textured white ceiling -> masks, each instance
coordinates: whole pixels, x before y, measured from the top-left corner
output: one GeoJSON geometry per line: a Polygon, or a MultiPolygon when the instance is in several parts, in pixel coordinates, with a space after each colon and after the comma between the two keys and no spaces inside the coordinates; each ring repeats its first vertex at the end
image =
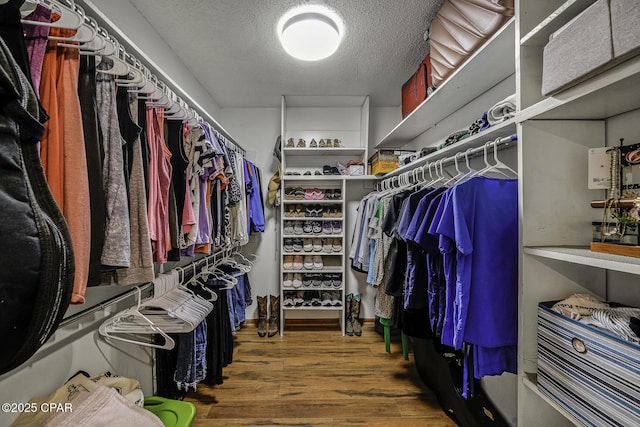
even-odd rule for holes
{"type": "Polygon", "coordinates": [[[280,95],[370,95],[373,106],[396,106],[400,104],[400,91],[402,83],[408,79],[429,49],[423,39],[424,33],[443,0],[330,0],[313,2],[294,0],[131,0],[132,4],[139,10],[209,92],[220,107],[280,107],[280,95]],[[307,3],[323,4],[335,10],[343,18],[346,29],[343,41],[337,53],[325,60],[317,62],[302,62],[289,57],[280,46],[276,33],[278,19],[290,8],[307,3]]]}

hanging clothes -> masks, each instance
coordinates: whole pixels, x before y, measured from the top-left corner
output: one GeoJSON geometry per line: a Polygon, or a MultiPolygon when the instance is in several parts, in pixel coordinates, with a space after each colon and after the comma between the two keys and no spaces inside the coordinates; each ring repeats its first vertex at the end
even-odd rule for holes
{"type": "Polygon", "coordinates": [[[127,142],[126,147],[128,154],[128,159],[126,163],[130,163],[129,182],[129,209],[130,231],[130,267],[115,270],[102,279],[108,283],[123,285],[129,285],[149,282],[154,279],[154,270],[153,257],[149,237],[149,229],[147,213],[146,184],[144,178],[142,153],[140,136],[144,134],[142,127],[138,126],[138,103],[136,95],[127,93],[126,88],[119,88],[117,93],[118,115],[122,135],[127,142]]]}
{"type": "MultiPolygon", "coordinates": [[[[47,40],[50,30],[48,26],[35,25],[24,23],[23,28],[29,59],[32,82],[37,94],[39,89],[45,52],[46,52],[47,40]]],[[[42,4],[36,4],[35,10],[23,18],[24,20],[37,22],[50,23],[52,16],[52,10],[42,4]]]]}
{"type": "Polygon", "coordinates": [[[171,247],[169,225],[169,190],[172,170],[170,161],[171,155],[164,141],[164,112],[162,108],[146,107],[147,136],[150,158],[148,172],[148,192],[149,196],[148,213],[149,233],[153,251],[153,261],[162,265],[167,262],[167,254],[171,247]]]}
{"type": "Polygon", "coordinates": [[[82,117],[87,167],[91,172],[88,176],[91,219],[91,234],[90,257],[88,279],[88,286],[101,285],[102,262],[101,260],[104,243],[105,216],[106,208],[105,195],[103,185],[103,165],[104,153],[98,119],[96,92],[96,83],[95,56],[83,55],[80,58],[80,70],[78,86],[78,94],[80,102],[82,117]]]}
{"type": "MultiPolygon", "coordinates": [[[[53,195],[68,223],[74,250],[75,272],[74,288],[71,303],[84,303],[84,296],[88,279],[91,241],[89,188],[83,127],[77,89],[79,72],[79,52],[77,48],[59,47],[57,42],[49,40],[43,64],[40,92],[42,104],[51,118],[45,124],[45,132],[41,141],[41,157],[46,176],[53,195]]],[[[55,36],[70,37],[75,34],[75,30],[51,28],[50,34],[55,36]]],[[[53,21],[58,19],[54,13],[53,21]]]]}
{"type": "Polygon", "coordinates": [[[102,138],[104,155],[103,166],[103,189],[105,196],[105,206],[106,210],[104,234],[104,243],[101,257],[101,261],[104,269],[123,268],[130,267],[130,238],[128,196],[125,180],[123,154],[122,147],[126,143],[121,136],[116,104],[116,89],[113,75],[99,71],[112,68],[112,60],[104,57],[97,68],[96,96],[99,121],[102,138]]]}

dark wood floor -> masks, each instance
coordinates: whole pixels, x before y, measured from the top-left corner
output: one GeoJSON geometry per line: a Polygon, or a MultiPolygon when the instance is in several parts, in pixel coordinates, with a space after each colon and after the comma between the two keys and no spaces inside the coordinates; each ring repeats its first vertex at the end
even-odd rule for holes
{"type": "Polygon", "coordinates": [[[287,328],[285,337],[259,338],[254,326],[246,326],[235,338],[234,362],[224,369],[224,384],[213,387],[200,385],[197,392],[185,398],[197,406],[197,414],[192,426],[255,426],[259,425],[314,426],[405,426],[452,427],[456,426],[441,410],[433,394],[421,384],[410,353],[410,361],[403,360],[399,343],[392,343],[391,354],[386,353],[382,336],[374,331],[373,323],[365,324],[362,337],[342,337],[337,326],[296,326],[287,328]]]}

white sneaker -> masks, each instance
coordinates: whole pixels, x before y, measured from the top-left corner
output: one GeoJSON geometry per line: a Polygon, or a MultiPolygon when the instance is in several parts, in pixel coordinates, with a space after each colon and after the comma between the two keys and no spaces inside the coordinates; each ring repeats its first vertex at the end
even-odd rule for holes
{"type": "Polygon", "coordinates": [[[286,273],[284,277],[283,286],[283,287],[287,288],[291,288],[292,286],[292,273],[286,273]]]}

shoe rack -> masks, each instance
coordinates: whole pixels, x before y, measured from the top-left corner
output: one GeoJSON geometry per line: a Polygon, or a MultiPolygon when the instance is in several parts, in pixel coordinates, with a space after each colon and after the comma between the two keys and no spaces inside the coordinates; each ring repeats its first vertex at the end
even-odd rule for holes
{"type": "Polygon", "coordinates": [[[341,333],[345,335],[345,248],[344,229],[345,205],[344,201],[345,181],[340,179],[331,179],[307,180],[294,177],[288,177],[283,180],[282,190],[280,246],[281,250],[280,287],[281,302],[280,307],[280,331],[283,336],[287,318],[328,318],[338,316],[341,327],[341,333]]]}
{"type": "Polygon", "coordinates": [[[280,332],[284,334],[287,319],[324,319],[338,316],[341,333],[345,336],[345,294],[346,284],[345,255],[348,251],[345,244],[345,216],[347,180],[376,179],[365,175],[347,175],[344,168],[361,163],[365,170],[368,156],[369,96],[283,96],[281,102],[282,160],[280,254],[281,265],[280,284],[281,301],[280,332]]]}

